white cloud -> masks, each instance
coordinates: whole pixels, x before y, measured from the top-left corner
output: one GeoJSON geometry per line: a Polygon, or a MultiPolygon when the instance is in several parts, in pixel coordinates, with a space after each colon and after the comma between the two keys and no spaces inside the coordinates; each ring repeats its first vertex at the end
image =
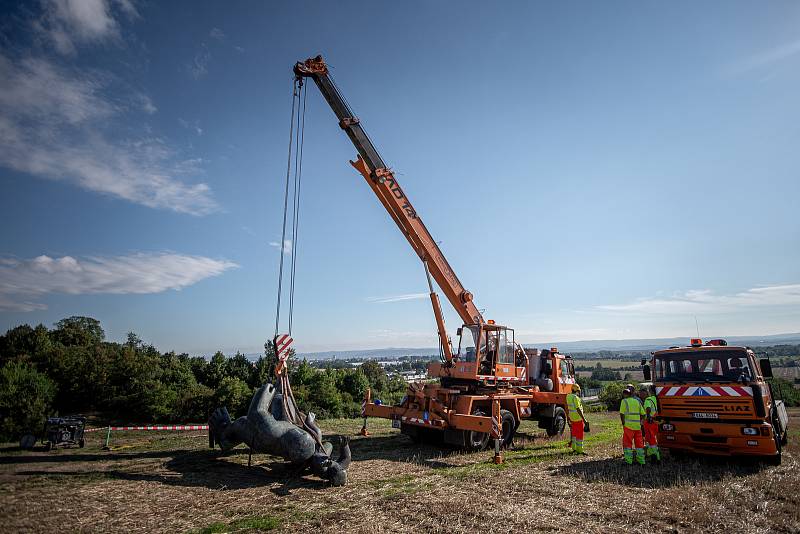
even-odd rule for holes
{"type": "Polygon", "coordinates": [[[209,35],[210,37],[215,39],[219,41],[223,41],[226,37],[225,33],[220,29],[215,27],[210,30],[209,35]]]}
{"type": "Polygon", "coordinates": [[[730,66],[731,72],[735,74],[742,73],[764,67],[800,54],[800,40],[798,40],[777,46],[765,51],[741,59],[730,66]]]}
{"type": "Polygon", "coordinates": [[[181,118],[178,118],[178,121],[181,126],[194,132],[196,135],[200,136],[205,132],[199,125],[199,120],[195,120],[193,123],[181,118]]]}
{"type": "MultiPolygon", "coordinates": [[[[43,5],[43,14],[40,20],[35,23],[34,28],[37,34],[45,40],[53,44],[56,50],[63,54],[75,54],[77,45],[119,39],[119,27],[112,13],[111,3],[106,0],[44,0],[43,5]]],[[[136,12],[131,2],[123,2],[119,5],[127,13],[136,12]]]]}
{"type": "Polygon", "coordinates": [[[709,290],[691,290],[668,297],[659,297],[641,298],[629,303],[596,306],[597,309],[606,311],[645,314],[681,315],[703,313],[720,313],[733,312],[756,307],[800,306],[800,284],[782,285],[752,288],[742,292],[728,295],[718,295],[709,290]]]}
{"type": "Polygon", "coordinates": [[[195,79],[198,80],[204,77],[208,74],[208,65],[211,59],[211,55],[207,46],[203,43],[195,55],[191,62],[186,65],[187,72],[195,79]]]}
{"type": "MultiPolygon", "coordinates": [[[[283,250],[284,254],[287,254],[291,255],[293,246],[291,240],[284,240],[283,245],[283,250]]],[[[273,242],[269,242],[269,245],[275,248],[280,250],[281,246],[280,242],[271,241],[273,242]]]]}
{"type": "Polygon", "coordinates": [[[413,294],[405,294],[388,296],[380,297],[367,297],[365,300],[369,302],[376,303],[387,303],[411,300],[415,300],[429,298],[429,293],[415,293],[413,294]]]}
{"type": "Polygon", "coordinates": [[[76,258],[69,256],[55,258],[44,255],[25,260],[7,259],[0,260],[0,311],[29,311],[46,309],[46,305],[36,301],[49,294],[146,294],[163,292],[170,289],[179,290],[238,266],[233,262],[205,257],[170,253],[139,253],[124,256],[76,258]]]}
{"type": "MultiPolygon", "coordinates": [[[[83,188],[151,207],[204,216],[219,209],[205,183],[188,184],[178,177],[199,172],[198,160],[181,161],[176,151],[161,139],[153,136],[130,139],[118,139],[113,136],[115,121],[127,110],[104,96],[110,82],[107,76],[82,74],[57,66],[46,59],[27,57],[14,61],[0,53],[0,165],[47,179],[67,180],[83,188]]],[[[142,112],[155,113],[155,107],[147,95],[134,95],[126,98],[137,103],[142,112]]]]}

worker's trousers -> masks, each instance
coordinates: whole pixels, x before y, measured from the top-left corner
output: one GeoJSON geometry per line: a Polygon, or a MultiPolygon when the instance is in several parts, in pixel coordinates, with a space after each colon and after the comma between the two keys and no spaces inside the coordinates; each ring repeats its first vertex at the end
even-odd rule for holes
{"type": "Polygon", "coordinates": [[[649,423],[645,421],[643,424],[644,435],[644,439],[646,443],[646,453],[647,457],[653,457],[658,460],[660,460],[660,452],[657,439],[657,432],[658,426],[656,422],[649,423]]]}
{"type": "Polygon", "coordinates": [[[583,450],[584,442],[584,423],[581,419],[577,421],[571,421],[570,424],[571,436],[571,440],[570,445],[573,451],[581,453],[585,451],[583,450]]]}
{"type": "Polygon", "coordinates": [[[645,464],[645,457],[643,439],[641,429],[634,430],[625,426],[623,428],[623,452],[626,463],[631,464],[633,463],[634,453],[635,452],[636,461],[640,464],[645,464]]]}

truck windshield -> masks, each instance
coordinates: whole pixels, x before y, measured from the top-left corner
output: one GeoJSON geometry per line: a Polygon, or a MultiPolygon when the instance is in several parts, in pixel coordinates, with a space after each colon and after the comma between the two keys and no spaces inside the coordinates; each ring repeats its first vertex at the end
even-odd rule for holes
{"type": "Polygon", "coordinates": [[[460,361],[469,362],[476,362],[476,345],[475,341],[479,331],[479,327],[475,326],[462,326],[461,335],[459,342],[459,349],[457,357],[460,361]]]}
{"type": "Polygon", "coordinates": [[[664,354],[656,356],[654,373],[656,381],[703,382],[709,381],[742,382],[751,380],[753,376],[746,352],[742,351],[700,351],[694,352],[664,354]]]}

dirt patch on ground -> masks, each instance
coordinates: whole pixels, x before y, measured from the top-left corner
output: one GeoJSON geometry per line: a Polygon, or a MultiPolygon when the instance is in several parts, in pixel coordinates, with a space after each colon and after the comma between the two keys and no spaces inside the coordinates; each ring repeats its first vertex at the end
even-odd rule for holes
{"type": "MultiPolygon", "coordinates": [[[[523,423],[514,449],[506,452],[506,464],[492,465],[490,452],[467,454],[436,447],[415,445],[390,428],[387,421],[371,421],[372,436],[352,438],[353,459],[347,487],[334,488],[311,476],[298,476],[274,457],[255,455],[249,468],[246,448],[224,455],[208,449],[205,433],[120,433],[112,435],[112,451],[101,451],[105,433],[92,433],[85,449],[23,452],[8,446],[0,452],[0,519],[6,531],[151,531],[240,532],[251,531],[378,532],[401,531],[457,532],[567,531],[598,532],[614,529],[654,529],[681,532],[716,530],[796,532],[800,529],[800,501],[794,489],[800,485],[800,422],[797,411],[793,412],[793,432],[781,466],[773,467],[751,462],[711,458],[665,459],[661,465],[629,467],[621,460],[618,421],[613,415],[591,413],[593,431],[587,438],[588,456],[572,456],[562,439],[547,439],[533,424],[523,423]]],[[[325,434],[357,434],[360,420],[322,421],[325,434]]]]}

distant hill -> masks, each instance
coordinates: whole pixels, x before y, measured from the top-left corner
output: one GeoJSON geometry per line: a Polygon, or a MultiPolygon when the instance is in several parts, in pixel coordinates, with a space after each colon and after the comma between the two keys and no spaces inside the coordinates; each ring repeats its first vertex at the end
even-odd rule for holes
{"type": "MultiPolygon", "coordinates": [[[[677,345],[687,345],[690,337],[671,338],[614,340],[594,340],[525,344],[526,347],[548,348],[556,345],[562,353],[579,352],[590,352],[603,350],[614,351],[651,351],[677,345]]],[[[309,353],[299,353],[298,356],[310,359],[332,359],[335,355],[336,359],[368,359],[387,360],[394,359],[404,356],[430,356],[435,357],[438,353],[438,348],[386,348],[384,349],[332,351],[309,353]]],[[[781,334],[758,336],[707,336],[702,339],[712,339],[721,338],[727,340],[730,345],[746,345],[754,348],[782,344],[800,344],[800,333],[781,334]]]]}

